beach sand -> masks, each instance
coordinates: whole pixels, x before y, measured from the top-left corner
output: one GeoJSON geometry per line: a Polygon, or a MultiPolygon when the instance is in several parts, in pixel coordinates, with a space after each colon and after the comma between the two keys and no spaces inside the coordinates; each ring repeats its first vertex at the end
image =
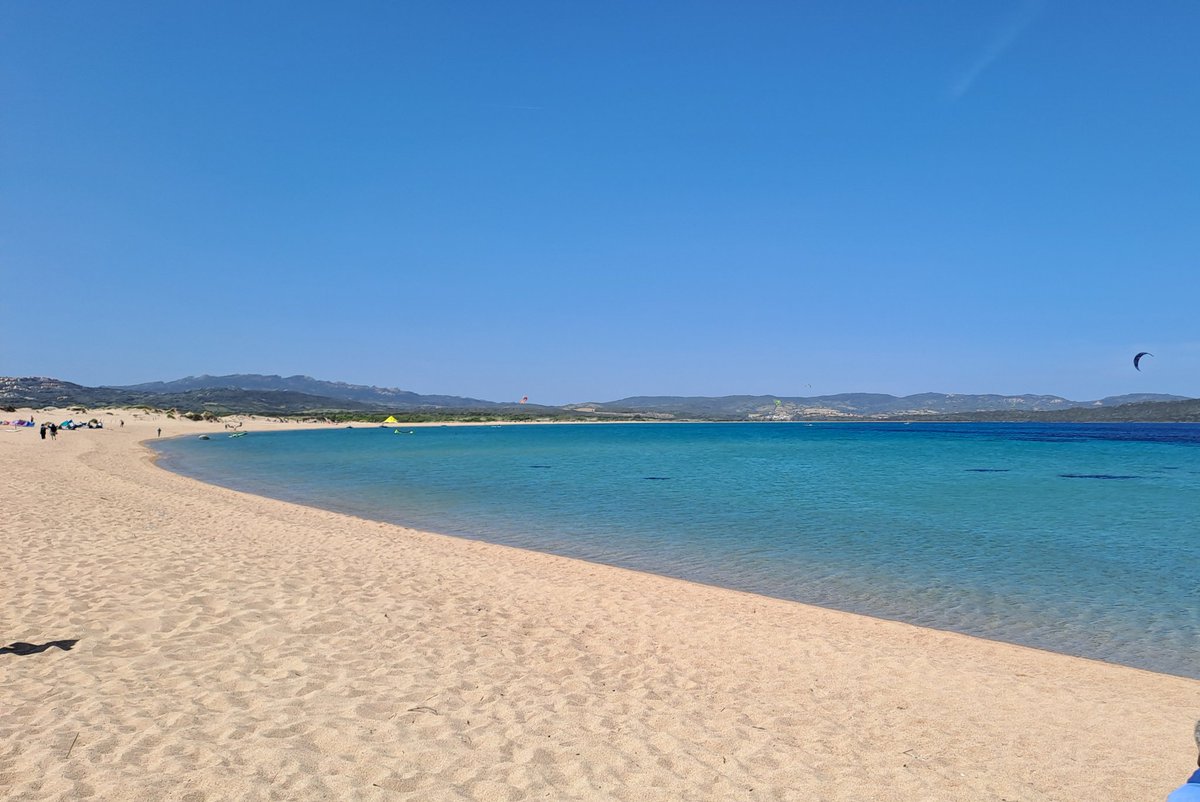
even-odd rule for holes
{"type": "MultiPolygon", "coordinates": [[[[142,444],[161,424],[167,437],[223,428],[125,410],[97,416],[109,427],[40,441],[36,430],[0,433],[0,462],[6,482],[0,522],[0,645],[76,641],[74,648],[0,653],[0,797],[27,800],[411,799],[416,800],[1159,800],[1184,780],[1196,761],[1190,730],[1200,710],[1199,682],[520,550],[415,531],[211,487],[158,469],[142,444]]],[[[296,426],[253,421],[247,428],[296,426]]],[[[36,410],[38,420],[68,417],[36,410]]]]}

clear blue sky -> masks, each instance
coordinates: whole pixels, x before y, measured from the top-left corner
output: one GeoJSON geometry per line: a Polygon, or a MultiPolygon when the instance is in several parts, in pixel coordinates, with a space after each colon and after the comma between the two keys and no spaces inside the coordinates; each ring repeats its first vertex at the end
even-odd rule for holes
{"type": "Polygon", "coordinates": [[[563,2],[8,2],[0,7],[0,375],[47,375],[88,384],[122,384],[202,373],[291,373],[433,393],[557,403],[647,394],[813,394],[849,391],[1051,393],[1082,399],[1129,392],[1200,393],[1200,2],[1171,2],[563,2]],[[1137,374],[1130,360],[1141,349],[1155,353],[1137,374]]]}

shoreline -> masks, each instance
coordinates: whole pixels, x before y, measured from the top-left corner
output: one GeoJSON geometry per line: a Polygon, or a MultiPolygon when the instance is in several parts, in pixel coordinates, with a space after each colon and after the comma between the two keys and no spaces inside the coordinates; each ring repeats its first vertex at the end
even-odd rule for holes
{"type": "MultiPolygon", "coordinates": [[[[933,578],[918,602],[906,586],[880,593],[878,578],[863,579],[856,588],[862,595],[844,592],[836,596],[811,591],[812,582],[787,584],[792,574],[771,572],[790,558],[781,553],[759,562],[777,567],[738,573],[737,553],[704,563],[701,568],[646,556],[640,542],[626,544],[615,530],[602,541],[563,539],[561,527],[537,527],[544,537],[530,537],[533,507],[498,511],[502,526],[491,516],[457,521],[451,508],[440,509],[436,515],[414,514],[412,500],[402,509],[365,500],[356,504],[355,488],[321,480],[315,489],[303,483],[279,482],[277,472],[242,476],[223,460],[197,468],[191,457],[207,453],[208,443],[185,443],[186,435],[168,444],[149,446],[164,457],[159,466],[180,475],[225,488],[351,516],[364,521],[386,523],[452,537],[505,545],[699,584],[940,631],[1200,681],[1188,639],[1196,640],[1184,608],[1172,606],[1173,618],[1164,614],[1165,607],[1144,607],[1119,619],[1091,593],[1058,607],[1044,597],[1023,604],[1020,617],[1008,613],[1003,604],[974,602],[984,611],[972,610],[961,600],[976,589],[967,583],[955,588],[954,578],[933,578]],[[1153,636],[1145,630],[1147,620],[1154,620],[1153,636]],[[721,570],[705,570],[718,564],[721,570]]],[[[356,425],[371,443],[374,430],[410,431],[409,427],[356,425]]],[[[1105,596],[1116,609],[1131,609],[1127,599],[1105,596]]],[[[470,426],[498,429],[504,424],[466,424],[470,426]]],[[[629,520],[644,523],[651,511],[629,520]]],[[[996,598],[1006,589],[986,588],[996,598]]],[[[567,422],[553,422],[546,425],[571,427],[567,422]]]]}
{"type": "MultiPolygon", "coordinates": [[[[436,538],[443,538],[456,542],[473,542],[525,554],[533,554],[618,572],[625,572],[704,589],[741,595],[754,599],[798,606],[814,610],[884,623],[897,624],[932,633],[952,635],[980,642],[1084,661],[1103,666],[1113,666],[1157,676],[1171,677],[1200,683],[1198,678],[1059,651],[1054,649],[991,638],[951,629],[945,629],[908,622],[901,619],[848,610],[714,583],[708,583],[673,575],[513,545],[430,528],[420,528],[302,502],[283,499],[233,487],[216,484],[159,465],[162,455],[146,444],[152,441],[144,440],[138,444],[144,448],[146,459],[157,469],[205,487],[219,488],[229,492],[337,515],[367,525],[381,525],[436,538]]],[[[468,426],[493,424],[463,423],[468,426]]],[[[525,422],[515,422],[509,425],[520,425],[525,422]]],[[[546,421],[555,425],[560,422],[546,421]]]]}
{"type": "MultiPolygon", "coordinates": [[[[32,798],[184,798],[355,796],[369,798],[583,798],[860,799],[867,781],[880,799],[1064,799],[1165,797],[1195,759],[1189,736],[1200,702],[1199,681],[516,548],[409,529],[220,488],[157,467],[146,445],[159,421],[149,417],[120,429],[63,433],[58,443],[40,443],[35,429],[0,441],[0,460],[23,489],[9,501],[18,530],[0,540],[12,580],[0,589],[3,609],[15,612],[0,639],[35,643],[79,638],[73,649],[0,656],[0,676],[14,704],[0,722],[0,784],[32,798]]],[[[171,421],[191,434],[222,432],[221,425],[171,421]]],[[[256,430],[301,428],[299,424],[256,423],[256,430]]]]}

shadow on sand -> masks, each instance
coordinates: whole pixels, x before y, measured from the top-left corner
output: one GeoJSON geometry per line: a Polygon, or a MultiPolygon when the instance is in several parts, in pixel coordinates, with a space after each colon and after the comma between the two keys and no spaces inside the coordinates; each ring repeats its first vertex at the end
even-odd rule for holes
{"type": "Polygon", "coordinates": [[[0,655],[7,654],[14,654],[20,656],[25,656],[40,653],[55,647],[64,651],[68,651],[77,644],[78,639],[49,641],[43,644],[35,644],[20,642],[16,642],[4,647],[0,647],[0,655]]]}

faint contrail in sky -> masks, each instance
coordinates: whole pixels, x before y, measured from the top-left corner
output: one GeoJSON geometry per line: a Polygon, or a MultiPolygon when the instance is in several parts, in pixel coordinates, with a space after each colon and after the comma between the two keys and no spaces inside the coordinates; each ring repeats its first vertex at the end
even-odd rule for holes
{"type": "Polygon", "coordinates": [[[1030,2],[1025,4],[1021,11],[1002,28],[964,73],[958,77],[951,87],[950,93],[953,100],[958,100],[966,94],[981,74],[1005,53],[1040,13],[1042,6],[1041,2],[1030,2]]]}

